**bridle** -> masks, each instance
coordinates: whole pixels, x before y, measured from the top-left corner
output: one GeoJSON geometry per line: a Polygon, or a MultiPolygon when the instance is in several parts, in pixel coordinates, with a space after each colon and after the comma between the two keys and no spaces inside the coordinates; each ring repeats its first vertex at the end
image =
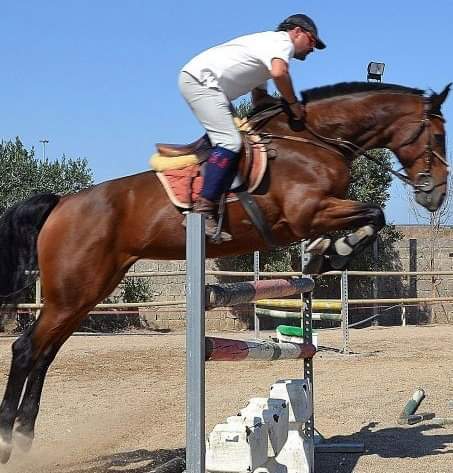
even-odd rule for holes
{"type": "Polygon", "coordinates": [[[440,155],[433,147],[433,135],[431,131],[431,118],[438,118],[445,124],[444,116],[431,112],[431,102],[429,98],[424,99],[423,115],[421,119],[416,121],[419,125],[412,135],[405,141],[398,146],[399,149],[412,144],[426,131],[429,137],[422,153],[413,160],[424,159],[424,170],[418,173],[414,184],[411,180],[408,175],[402,172],[405,168],[403,167],[397,170],[393,170],[390,166],[384,166],[382,163],[363,148],[350,141],[340,137],[336,138],[332,138],[321,135],[314,130],[305,123],[304,128],[311,134],[321,142],[306,138],[288,135],[278,135],[270,133],[258,131],[254,124],[260,128],[272,117],[284,111],[288,112],[284,106],[280,104],[271,107],[261,112],[247,120],[252,125],[253,133],[259,133],[262,139],[261,144],[268,144],[274,139],[281,139],[289,141],[294,141],[312,144],[316,146],[326,148],[339,154],[343,157],[345,150],[352,155],[352,160],[359,156],[363,156],[380,166],[386,168],[386,170],[406,184],[410,186],[417,192],[430,193],[437,187],[444,185],[446,181],[436,184],[432,176],[432,168],[434,160],[438,160],[448,169],[449,165],[445,158],[440,155]]]}

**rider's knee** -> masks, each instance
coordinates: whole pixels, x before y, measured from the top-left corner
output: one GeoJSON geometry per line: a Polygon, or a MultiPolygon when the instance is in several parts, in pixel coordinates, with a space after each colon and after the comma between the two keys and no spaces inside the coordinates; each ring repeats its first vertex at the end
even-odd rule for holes
{"type": "Polygon", "coordinates": [[[217,145],[235,153],[239,153],[242,147],[242,139],[240,134],[239,131],[236,135],[232,133],[225,136],[222,143],[217,143],[217,145]]]}

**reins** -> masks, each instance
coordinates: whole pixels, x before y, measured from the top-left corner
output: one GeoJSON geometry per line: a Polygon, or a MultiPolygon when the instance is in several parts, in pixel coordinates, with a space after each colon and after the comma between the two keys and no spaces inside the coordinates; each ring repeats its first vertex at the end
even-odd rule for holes
{"type": "Polygon", "coordinates": [[[429,139],[424,150],[415,160],[424,158],[425,162],[425,167],[424,171],[417,174],[417,183],[413,184],[407,174],[400,172],[405,168],[403,167],[395,171],[391,166],[385,165],[363,148],[350,141],[340,137],[336,138],[327,137],[320,134],[304,123],[304,128],[318,140],[313,140],[308,138],[289,135],[281,135],[259,131],[270,119],[285,111],[283,104],[277,104],[257,113],[245,121],[252,127],[248,134],[258,134],[262,139],[261,144],[270,144],[273,139],[278,139],[299,142],[316,146],[338,154],[345,159],[344,150],[352,155],[352,160],[361,155],[373,162],[399,179],[405,184],[409,185],[416,191],[431,192],[434,188],[444,184],[445,182],[435,185],[431,173],[432,164],[434,159],[439,160],[444,166],[448,167],[448,163],[438,152],[433,149],[432,138],[430,131],[431,123],[430,118],[435,117],[445,122],[444,116],[430,112],[430,101],[426,98],[423,110],[423,116],[418,122],[419,126],[410,137],[397,148],[401,148],[409,145],[415,142],[427,128],[429,135],[429,139]]]}

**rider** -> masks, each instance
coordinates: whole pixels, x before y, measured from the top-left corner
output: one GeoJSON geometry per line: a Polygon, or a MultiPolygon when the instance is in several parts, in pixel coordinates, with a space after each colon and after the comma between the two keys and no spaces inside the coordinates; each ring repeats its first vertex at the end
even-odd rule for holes
{"type": "MultiPolygon", "coordinates": [[[[242,146],[241,136],[233,120],[231,101],[251,91],[254,102],[267,94],[266,80],[272,78],[280,94],[288,104],[295,119],[301,121],[304,117],[304,107],[297,99],[289,72],[289,62],[292,58],[303,60],[315,49],[324,49],[326,44],[319,38],[317,28],[312,19],[303,14],[296,14],[287,18],[278,25],[277,30],[246,35],[209,49],[196,56],[182,68],[179,78],[180,91],[195,115],[206,130],[213,147],[207,165],[201,194],[194,204],[193,211],[206,215],[206,235],[212,239],[217,229],[217,218],[216,205],[223,193],[227,191],[235,176],[239,154],[242,146]]],[[[220,241],[231,240],[231,235],[222,231],[220,241]]]]}

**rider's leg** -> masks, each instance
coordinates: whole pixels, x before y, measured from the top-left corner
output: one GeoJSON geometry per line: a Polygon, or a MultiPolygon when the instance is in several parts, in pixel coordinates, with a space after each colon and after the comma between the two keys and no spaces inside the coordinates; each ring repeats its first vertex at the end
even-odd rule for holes
{"type": "MultiPolygon", "coordinates": [[[[214,147],[207,163],[203,187],[200,197],[194,205],[194,211],[206,214],[206,233],[208,237],[213,237],[217,230],[217,220],[216,203],[229,188],[237,170],[238,158],[242,143],[241,136],[234,122],[230,101],[220,89],[209,87],[201,83],[189,74],[182,72],[180,78],[179,84],[181,92],[195,115],[207,131],[210,140],[214,147]]],[[[219,240],[229,240],[232,236],[223,231],[219,240]]]]}

